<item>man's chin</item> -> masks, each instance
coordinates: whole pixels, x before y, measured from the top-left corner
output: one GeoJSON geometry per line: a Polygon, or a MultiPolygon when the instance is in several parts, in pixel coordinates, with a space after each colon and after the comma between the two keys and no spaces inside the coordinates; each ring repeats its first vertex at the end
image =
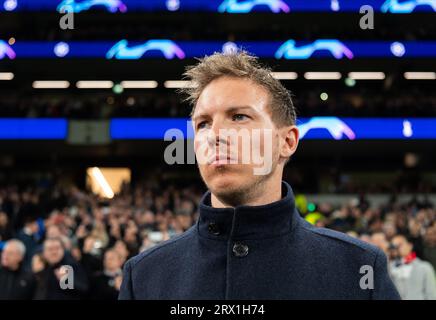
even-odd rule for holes
{"type": "Polygon", "coordinates": [[[241,180],[239,180],[233,177],[228,177],[223,176],[219,177],[212,178],[209,184],[210,189],[217,192],[221,191],[238,189],[238,185],[242,184],[241,183],[241,180]]]}
{"type": "Polygon", "coordinates": [[[215,195],[232,193],[242,188],[246,182],[246,178],[238,174],[234,173],[226,172],[221,173],[223,174],[219,174],[219,173],[208,179],[207,184],[210,189],[215,195]]]}

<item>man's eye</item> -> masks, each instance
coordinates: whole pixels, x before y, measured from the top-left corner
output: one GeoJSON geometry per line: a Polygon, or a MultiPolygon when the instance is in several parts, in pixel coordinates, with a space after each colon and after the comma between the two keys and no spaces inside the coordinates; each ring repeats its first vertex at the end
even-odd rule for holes
{"type": "Polygon", "coordinates": [[[243,114],[236,114],[232,116],[232,120],[236,121],[240,121],[245,120],[249,118],[247,115],[243,114]]]}
{"type": "Polygon", "coordinates": [[[199,122],[197,126],[197,129],[201,129],[206,128],[204,127],[208,124],[207,123],[206,121],[201,121],[203,122],[199,122]]]}

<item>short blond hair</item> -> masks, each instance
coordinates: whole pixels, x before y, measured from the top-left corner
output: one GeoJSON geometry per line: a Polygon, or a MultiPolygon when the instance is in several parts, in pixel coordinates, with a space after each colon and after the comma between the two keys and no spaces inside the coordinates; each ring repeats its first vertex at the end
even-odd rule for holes
{"type": "Polygon", "coordinates": [[[187,67],[184,74],[184,79],[189,81],[190,85],[179,89],[178,92],[186,96],[185,101],[189,102],[192,107],[191,116],[194,113],[196,104],[200,95],[206,86],[211,82],[216,79],[224,76],[237,78],[248,79],[265,88],[268,92],[270,96],[270,105],[271,117],[276,126],[281,127],[296,124],[296,111],[292,99],[292,94],[277,79],[273,77],[271,69],[260,64],[257,57],[251,55],[244,51],[238,51],[229,53],[218,53],[199,59],[199,63],[187,67]]]}

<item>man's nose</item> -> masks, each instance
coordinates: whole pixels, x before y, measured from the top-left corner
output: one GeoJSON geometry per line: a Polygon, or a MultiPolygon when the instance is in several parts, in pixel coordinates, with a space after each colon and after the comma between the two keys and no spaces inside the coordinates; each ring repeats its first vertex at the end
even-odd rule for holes
{"type": "Polygon", "coordinates": [[[207,137],[207,139],[209,146],[213,147],[214,146],[218,146],[222,143],[226,144],[228,142],[224,138],[222,134],[222,126],[221,126],[217,123],[213,123],[210,130],[209,131],[207,137]]]}

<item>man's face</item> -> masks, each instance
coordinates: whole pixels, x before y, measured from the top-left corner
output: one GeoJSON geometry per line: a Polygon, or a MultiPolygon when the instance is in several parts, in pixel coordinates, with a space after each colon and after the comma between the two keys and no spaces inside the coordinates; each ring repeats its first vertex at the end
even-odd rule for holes
{"type": "Polygon", "coordinates": [[[8,222],[8,217],[6,213],[1,211],[0,212],[0,226],[6,226],[8,222]]]}
{"type": "Polygon", "coordinates": [[[426,233],[425,239],[427,243],[431,246],[432,246],[436,245],[436,225],[434,225],[434,226],[428,229],[426,233]]]}
{"type": "Polygon", "coordinates": [[[385,252],[387,252],[389,244],[388,243],[386,239],[386,236],[382,233],[376,233],[371,236],[371,243],[373,244],[384,251],[385,252]]]}
{"type": "Polygon", "coordinates": [[[127,257],[129,254],[128,250],[124,242],[120,241],[117,241],[114,247],[114,251],[115,249],[121,257],[127,257]]]}
{"type": "Polygon", "coordinates": [[[47,228],[46,234],[47,238],[55,238],[63,236],[58,226],[54,225],[47,228]]]}
{"type": "Polygon", "coordinates": [[[108,251],[105,253],[104,260],[104,265],[105,269],[113,271],[115,271],[121,268],[122,264],[122,260],[118,253],[114,251],[108,251]]]}
{"type": "Polygon", "coordinates": [[[52,265],[56,264],[60,262],[64,256],[64,250],[62,246],[59,241],[55,240],[47,240],[44,244],[44,248],[43,255],[46,261],[51,265],[52,265]]]}
{"type": "Polygon", "coordinates": [[[4,248],[2,252],[1,259],[1,264],[3,267],[10,268],[14,268],[18,266],[21,262],[23,258],[22,254],[20,252],[17,247],[13,244],[7,244],[4,248]]]}
{"type": "Polygon", "coordinates": [[[399,255],[403,258],[410,254],[412,251],[412,246],[404,237],[400,236],[398,237],[394,237],[392,241],[393,245],[394,244],[398,251],[399,255]]]}
{"type": "Polygon", "coordinates": [[[269,107],[270,101],[270,96],[267,90],[248,79],[242,79],[226,77],[219,77],[205,87],[198,99],[192,119],[195,133],[194,146],[201,176],[213,194],[224,197],[234,194],[250,192],[255,187],[273,175],[277,175],[281,180],[281,171],[279,176],[276,171],[279,163],[283,166],[290,149],[284,147],[286,131],[282,129],[278,129],[272,121],[269,107]]]}

